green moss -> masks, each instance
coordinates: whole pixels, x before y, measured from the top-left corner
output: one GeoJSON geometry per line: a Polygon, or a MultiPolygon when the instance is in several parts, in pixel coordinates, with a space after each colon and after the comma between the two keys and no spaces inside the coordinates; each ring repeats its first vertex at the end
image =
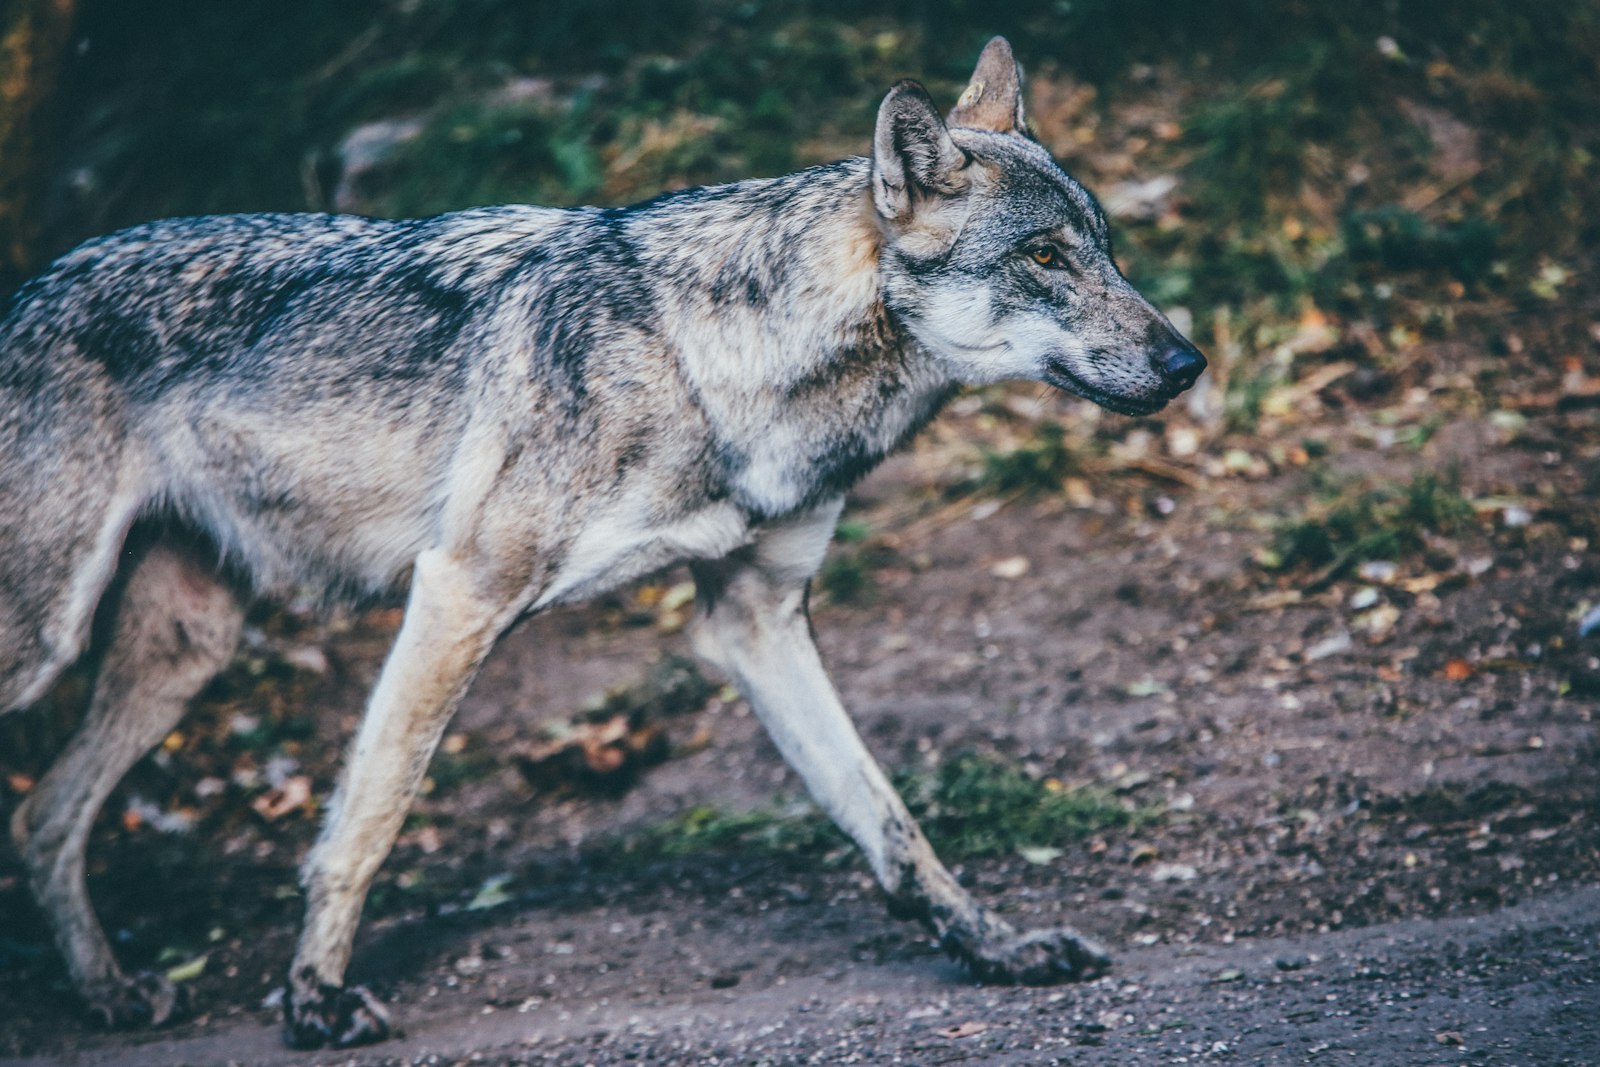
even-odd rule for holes
{"type": "MultiPolygon", "coordinates": [[[[995,756],[968,754],[953,758],[931,772],[906,772],[896,776],[894,783],[936,850],[947,859],[1003,854],[1021,849],[1068,845],[1099,833],[1124,831],[1147,825],[1161,816],[1157,809],[1126,804],[1102,789],[1062,787],[1030,776],[1016,765],[995,756]]],[[[816,808],[806,805],[733,812],[703,806],[635,834],[625,843],[626,852],[638,861],[651,861],[707,852],[771,852],[828,854],[849,844],[840,832],[816,808]]]]}
{"type": "Polygon", "coordinates": [[[866,555],[858,551],[836,551],[828,556],[815,578],[815,587],[833,603],[857,603],[869,598],[874,586],[870,563],[866,555]]]}
{"type": "Polygon", "coordinates": [[[1453,222],[1432,223],[1404,208],[1389,206],[1367,211],[1352,212],[1342,220],[1346,253],[1352,263],[1386,274],[1405,271],[1436,271],[1449,273],[1464,282],[1480,282],[1486,279],[1499,250],[1499,228],[1488,220],[1470,217],[1453,222]]]}
{"type": "Polygon", "coordinates": [[[967,491],[1000,494],[1049,492],[1059,489],[1064,478],[1080,470],[1080,464],[1068,445],[1061,426],[1053,422],[1041,422],[1033,431],[1029,439],[1015,449],[1005,452],[986,450],[982,456],[983,469],[978,478],[963,487],[967,491]]]}
{"type": "Polygon", "coordinates": [[[1475,514],[1470,501],[1462,495],[1456,476],[1417,475],[1410,483],[1342,491],[1313,506],[1305,515],[1277,530],[1266,562],[1275,569],[1320,568],[1330,578],[1361,562],[1371,560],[1397,560],[1424,550],[1428,534],[1453,534],[1465,526],[1475,514]]]}

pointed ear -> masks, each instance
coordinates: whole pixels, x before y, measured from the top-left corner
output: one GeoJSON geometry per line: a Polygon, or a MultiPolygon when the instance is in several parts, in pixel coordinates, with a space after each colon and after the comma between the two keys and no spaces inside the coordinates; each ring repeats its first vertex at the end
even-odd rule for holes
{"type": "Polygon", "coordinates": [[[907,221],[918,199],[957,192],[964,184],[959,174],[967,159],[954,142],[925,89],[914,81],[902,81],[892,88],[880,105],[874,137],[872,169],[872,193],[877,212],[889,221],[907,221]]]}
{"type": "Polygon", "coordinates": [[[981,54],[969,85],[949,115],[949,125],[1001,133],[1026,132],[1022,94],[1022,73],[1009,44],[1003,37],[997,36],[989,41],[981,54]]]}

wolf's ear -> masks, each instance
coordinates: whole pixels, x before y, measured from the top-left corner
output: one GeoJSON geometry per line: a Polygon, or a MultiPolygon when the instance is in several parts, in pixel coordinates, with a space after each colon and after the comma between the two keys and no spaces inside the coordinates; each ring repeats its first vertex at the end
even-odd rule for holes
{"type": "Polygon", "coordinates": [[[891,221],[907,221],[920,198],[957,192],[964,184],[960,174],[967,158],[955,144],[924,87],[913,81],[902,81],[892,88],[880,105],[874,136],[872,187],[874,203],[879,214],[891,221]]]}
{"type": "Polygon", "coordinates": [[[948,125],[1002,133],[1026,133],[1022,93],[1022,73],[1009,44],[1003,37],[997,36],[989,41],[981,54],[970,83],[949,115],[948,125]]]}

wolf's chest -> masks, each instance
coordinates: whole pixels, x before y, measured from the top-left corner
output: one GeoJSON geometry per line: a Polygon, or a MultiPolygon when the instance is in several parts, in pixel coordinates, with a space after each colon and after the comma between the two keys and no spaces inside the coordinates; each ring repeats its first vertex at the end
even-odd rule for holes
{"type": "Polygon", "coordinates": [[[625,498],[596,512],[579,531],[556,566],[554,574],[533,605],[533,610],[586,599],[659,569],[688,560],[721,558],[748,540],[749,528],[744,510],[727,501],[712,503],[667,521],[652,518],[641,500],[625,498]]]}

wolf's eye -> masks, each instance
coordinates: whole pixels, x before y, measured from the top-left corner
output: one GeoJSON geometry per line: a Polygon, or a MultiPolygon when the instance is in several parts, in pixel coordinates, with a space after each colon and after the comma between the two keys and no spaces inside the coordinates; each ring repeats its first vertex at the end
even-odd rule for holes
{"type": "Polygon", "coordinates": [[[1048,267],[1057,266],[1059,261],[1059,253],[1056,247],[1050,244],[1040,244],[1028,248],[1027,253],[1033,261],[1041,266],[1048,267]]]}

